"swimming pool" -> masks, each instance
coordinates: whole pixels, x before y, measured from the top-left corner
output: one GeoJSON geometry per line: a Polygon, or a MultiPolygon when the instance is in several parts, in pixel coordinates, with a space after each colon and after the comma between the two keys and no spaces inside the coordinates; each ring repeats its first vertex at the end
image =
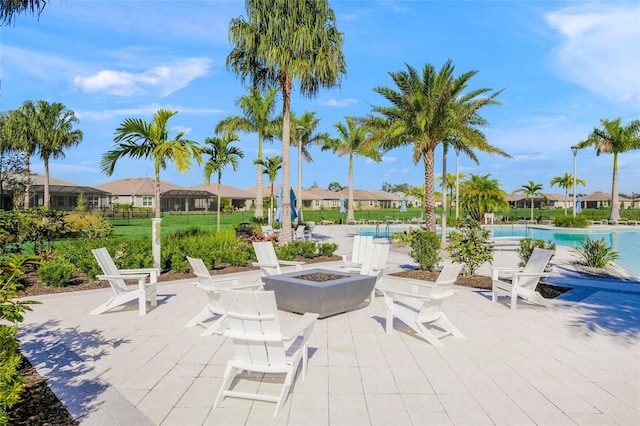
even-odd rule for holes
{"type": "Polygon", "coordinates": [[[587,236],[593,239],[603,239],[619,253],[619,258],[616,263],[636,275],[640,277],[640,230],[634,229],[576,229],[554,228],[543,228],[534,226],[512,225],[498,225],[486,227],[491,230],[493,237],[507,237],[512,236],[539,239],[551,241],[557,245],[562,245],[572,247],[580,247],[580,243],[586,240],[587,236]]]}

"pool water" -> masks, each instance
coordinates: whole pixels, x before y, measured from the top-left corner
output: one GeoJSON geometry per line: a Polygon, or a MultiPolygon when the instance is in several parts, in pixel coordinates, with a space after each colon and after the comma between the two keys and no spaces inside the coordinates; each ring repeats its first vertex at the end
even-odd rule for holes
{"type": "Polygon", "coordinates": [[[581,242],[586,241],[587,236],[593,240],[598,240],[604,238],[606,243],[619,253],[619,257],[616,263],[631,272],[636,276],[640,276],[640,230],[632,229],[579,229],[559,229],[539,228],[534,226],[512,225],[487,226],[491,231],[493,237],[506,237],[513,236],[540,239],[547,241],[551,241],[557,245],[562,245],[572,247],[580,247],[581,242]]]}

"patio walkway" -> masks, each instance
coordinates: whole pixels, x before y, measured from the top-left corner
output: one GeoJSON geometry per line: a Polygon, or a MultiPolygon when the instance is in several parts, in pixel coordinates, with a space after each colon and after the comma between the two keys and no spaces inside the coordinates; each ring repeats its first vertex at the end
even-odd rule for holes
{"type": "MultiPolygon", "coordinates": [[[[280,414],[274,420],[272,403],[228,398],[214,411],[212,405],[220,386],[225,364],[234,352],[231,343],[221,336],[199,337],[202,328],[184,328],[184,324],[206,303],[203,293],[187,281],[159,285],[159,306],[140,318],[136,304],[95,317],[87,313],[108,298],[108,289],[36,297],[44,303],[25,315],[20,334],[23,351],[74,415],[87,425],[123,425],[278,424],[301,425],[554,424],[640,424],[640,283],[603,281],[582,279],[563,264],[570,255],[559,249],[553,281],[578,286],[548,308],[522,304],[513,312],[503,303],[491,303],[489,291],[465,288],[444,304],[448,316],[467,338],[446,337],[440,350],[411,334],[409,328],[397,320],[392,336],[384,333],[385,311],[382,297],[357,310],[317,321],[313,337],[307,380],[298,379],[280,414]]],[[[343,226],[316,226],[314,236],[339,243],[342,250],[348,250],[350,239],[343,226]]],[[[390,261],[395,267],[414,263],[406,254],[391,252],[390,261]]],[[[272,389],[273,381],[241,381],[241,387],[272,389]]],[[[512,263],[514,254],[500,251],[497,263],[512,263]]],[[[259,272],[242,274],[243,280],[259,280],[259,272]]],[[[295,320],[296,314],[281,312],[283,322],[295,320]]]]}

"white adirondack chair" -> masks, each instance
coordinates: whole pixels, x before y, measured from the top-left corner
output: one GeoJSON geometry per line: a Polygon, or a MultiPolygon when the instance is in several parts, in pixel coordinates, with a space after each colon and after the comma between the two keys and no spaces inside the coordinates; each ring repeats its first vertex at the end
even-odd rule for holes
{"type": "Polygon", "coordinates": [[[304,264],[304,262],[290,261],[278,260],[274,248],[273,243],[269,241],[267,242],[260,241],[258,242],[253,242],[253,246],[257,257],[258,262],[253,262],[252,265],[260,267],[262,276],[266,276],[278,274],[281,274],[281,266],[295,266],[295,271],[301,271],[304,264]]]}
{"type": "Polygon", "coordinates": [[[308,359],[308,343],[318,314],[305,313],[290,330],[282,331],[279,322],[275,296],[273,291],[257,292],[222,290],[221,294],[228,318],[228,329],[223,335],[232,339],[235,350],[235,357],[227,363],[223,382],[214,404],[214,410],[226,396],[267,401],[276,403],[274,418],[285,401],[301,360],[302,362],[302,378],[305,379],[308,359]],[[278,396],[230,390],[230,388],[237,374],[243,371],[247,371],[270,374],[285,374],[284,384],[278,396]]]}
{"type": "Polygon", "coordinates": [[[535,248],[532,253],[524,269],[512,268],[491,268],[492,276],[492,301],[497,302],[499,296],[509,296],[511,300],[510,305],[511,309],[516,309],[517,305],[518,297],[539,305],[548,306],[548,302],[535,290],[540,278],[551,275],[544,271],[553,253],[551,250],[535,248]],[[511,276],[511,283],[500,278],[505,276],[511,276]]]}
{"type": "Polygon", "coordinates": [[[149,299],[151,308],[157,306],[157,279],[159,274],[159,270],[154,268],[134,269],[118,269],[106,248],[93,249],[92,252],[104,274],[96,276],[99,279],[108,281],[114,293],[114,295],[105,303],[92,310],[89,314],[98,315],[118,306],[125,304],[133,300],[139,299],[139,311],[140,315],[146,315],[146,300],[149,299]],[[129,279],[138,281],[138,286],[127,286],[125,281],[129,279]],[[149,283],[145,283],[147,278],[149,278],[149,283]]]}
{"type": "Polygon", "coordinates": [[[238,279],[213,279],[202,259],[186,256],[192,270],[198,279],[196,286],[201,289],[207,294],[208,302],[197,315],[190,320],[185,326],[185,328],[193,327],[197,325],[201,326],[205,328],[201,336],[206,336],[218,332],[222,329],[226,319],[225,311],[220,298],[220,290],[227,289],[235,289],[258,290],[263,288],[262,282],[258,282],[241,284],[238,279]],[[217,320],[212,323],[208,322],[217,316],[217,320]]]}
{"type": "MultiPolygon", "coordinates": [[[[369,245],[362,262],[359,266],[355,265],[350,267],[346,267],[346,270],[350,272],[357,272],[364,275],[376,276],[376,285],[379,283],[385,269],[388,269],[387,262],[390,245],[389,243],[373,243],[372,241],[369,245]]],[[[372,291],[370,301],[374,300],[376,287],[375,285],[372,291]]]]}
{"type": "Polygon", "coordinates": [[[384,295],[387,314],[386,321],[386,334],[392,334],[394,317],[399,319],[413,330],[421,337],[434,346],[443,347],[440,339],[449,335],[460,338],[464,338],[463,334],[450,322],[442,309],[443,302],[449,297],[456,294],[452,287],[463,268],[463,264],[452,264],[444,267],[435,282],[427,283],[412,281],[406,283],[402,282],[381,282],[378,288],[384,295]],[[435,329],[432,327],[437,327],[440,331],[434,334],[435,329]]]}
{"type": "Polygon", "coordinates": [[[308,238],[308,234],[305,230],[305,225],[298,225],[293,234],[293,240],[296,241],[303,241],[311,238],[308,238]]]}
{"type": "Polygon", "coordinates": [[[352,251],[349,259],[349,254],[341,254],[344,263],[343,267],[351,268],[360,266],[366,257],[367,258],[370,254],[370,252],[373,248],[373,236],[365,236],[356,235],[354,238],[352,251]]]}

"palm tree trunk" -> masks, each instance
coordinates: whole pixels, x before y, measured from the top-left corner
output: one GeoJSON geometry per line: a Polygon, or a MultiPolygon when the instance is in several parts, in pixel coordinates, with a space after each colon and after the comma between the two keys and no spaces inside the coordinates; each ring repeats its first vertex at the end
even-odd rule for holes
{"type": "Polygon", "coordinates": [[[423,153],[425,166],[425,220],[427,231],[436,232],[435,198],[434,173],[434,153],[432,149],[423,153]]]}
{"type": "Polygon", "coordinates": [[[617,152],[613,152],[613,159],[614,163],[613,166],[612,189],[611,205],[610,216],[609,220],[616,221],[620,219],[620,211],[618,191],[618,157],[617,152]]]}
{"type": "Polygon", "coordinates": [[[45,209],[46,208],[50,208],[50,198],[49,175],[49,165],[48,161],[49,159],[50,158],[47,157],[43,158],[44,166],[44,200],[43,200],[45,209]]]}
{"type": "Polygon", "coordinates": [[[30,207],[31,180],[30,159],[30,154],[27,150],[25,153],[25,167],[27,175],[26,183],[25,188],[25,194],[24,207],[27,211],[30,207]]]}
{"type": "Polygon", "coordinates": [[[442,177],[443,175],[442,184],[442,202],[441,225],[441,245],[443,248],[446,244],[446,208],[447,200],[446,193],[447,195],[446,162],[446,157],[447,149],[443,144],[443,164],[442,177]]]}
{"type": "Polygon", "coordinates": [[[353,155],[354,154],[350,153],[349,160],[348,186],[348,203],[347,224],[354,220],[353,196],[353,155]]]}
{"type": "Polygon", "coordinates": [[[221,194],[220,196],[221,190],[221,174],[222,173],[218,172],[218,179],[217,198],[218,198],[217,203],[217,217],[216,230],[219,231],[220,229],[220,216],[221,194]]]}
{"type": "Polygon", "coordinates": [[[155,175],[154,202],[155,218],[161,218],[160,197],[160,166],[159,161],[160,160],[156,159],[155,170],[155,175]]]}
{"type": "MultiPolygon", "coordinates": [[[[257,164],[256,189],[256,200],[255,213],[254,213],[256,217],[262,217],[264,213],[263,210],[263,167],[261,164],[257,164]]],[[[263,138],[261,133],[258,136],[259,139],[258,144],[258,152],[257,159],[262,161],[262,152],[263,138]]]]}
{"type": "Polygon", "coordinates": [[[534,207],[532,206],[534,205],[533,200],[533,193],[530,197],[530,203],[531,203],[530,207],[531,211],[531,215],[530,219],[533,220],[534,207]]]}
{"type": "Polygon", "coordinates": [[[282,141],[282,169],[283,173],[282,184],[283,193],[282,200],[282,224],[281,239],[282,243],[287,243],[292,240],[291,225],[291,220],[290,181],[290,106],[292,83],[288,76],[282,77],[283,101],[283,118],[282,141]]]}
{"type": "MultiPolygon", "coordinates": [[[[567,206],[568,192],[568,188],[565,188],[565,199],[563,204],[564,206],[564,214],[566,217],[567,213],[567,206]]],[[[575,206],[572,207],[575,209],[575,206]]]]}

